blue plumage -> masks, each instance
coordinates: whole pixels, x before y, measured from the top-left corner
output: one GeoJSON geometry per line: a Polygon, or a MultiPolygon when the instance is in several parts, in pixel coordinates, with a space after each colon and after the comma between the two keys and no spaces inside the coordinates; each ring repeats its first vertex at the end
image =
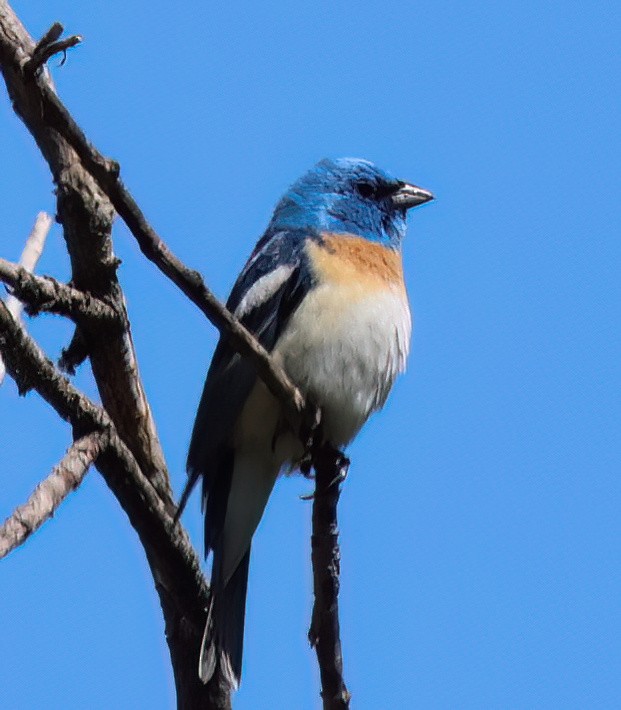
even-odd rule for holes
{"type": "MultiPolygon", "coordinates": [[[[226,305],[281,363],[300,388],[324,409],[324,437],[336,446],[346,445],[371,413],[382,405],[396,375],[403,369],[409,341],[410,319],[401,270],[400,245],[405,232],[406,209],[433,199],[429,192],[398,180],[367,161],[355,159],[322,160],[291,187],[277,205],[270,222],[233,287],[226,305]]],[[[257,377],[253,365],[236,353],[222,336],[214,354],[197,413],[188,456],[188,491],[202,477],[205,512],[205,553],[213,552],[212,594],[199,671],[206,683],[218,664],[232,687],[237,687],[241,672],[246,589],[251,539],[281,466],[294,465],[303,452],[295,434],[287,429],[278,404],[257,377]]]]}
{"type": "Polygon", "coordinates": [[[405,209],[395,209],[389,196],[404,183],[367,161],[346,158],[337,160],[323,160],[295,183],[291,187],[276,207],[267,233],[285,229],[322,232],[351,233],[394,247],[398,246],[405,233],[405,209]]]}

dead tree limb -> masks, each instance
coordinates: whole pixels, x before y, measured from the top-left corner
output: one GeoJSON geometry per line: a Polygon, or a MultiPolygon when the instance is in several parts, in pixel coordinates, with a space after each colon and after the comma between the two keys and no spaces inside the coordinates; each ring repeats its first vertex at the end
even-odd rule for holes
{"type": "Polygon", "coordinates": [[[106,446],[108,437],[102,432],[94,432],[75,441],[60,462],[48,477],[38,485],[26,503],[18,507],[0,527],[0,559],[20,545],[48,519],[53,516],[56,510],[68,495],[80,485],[91,465],[106,446]]]}

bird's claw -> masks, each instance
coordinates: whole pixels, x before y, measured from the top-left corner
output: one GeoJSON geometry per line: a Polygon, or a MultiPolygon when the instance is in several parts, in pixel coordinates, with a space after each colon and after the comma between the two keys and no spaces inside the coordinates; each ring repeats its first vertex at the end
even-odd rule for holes
{"type": "MultiPolygon", "coordinates": [[[[350,461],[345,455],[340,452],[335,452],[336,464],[338,468],[338,473],[330,482],[326,487],[323,493],[327,492],[335,486],[340,486],[346,480],[348,473],[350,461]]],[[[300,465],[300,470],[305,477],[309,479],[314,479],[315,477],[310,470],[312,463],[312,459],[305,459],[302,465],[300,465]]],[[[317,491],[305,495],[301,495],[300,499],[304,501],[309,501],[314,499],[317,495],[317,491]]]]}

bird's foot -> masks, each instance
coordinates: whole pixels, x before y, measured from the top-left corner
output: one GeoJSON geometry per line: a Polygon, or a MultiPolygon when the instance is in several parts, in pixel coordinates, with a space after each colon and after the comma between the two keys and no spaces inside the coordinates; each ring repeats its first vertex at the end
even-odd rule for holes
{"type": "Polygon", "coordinates": [[[313,454],[305,457],[303,463],[300,467],[301,472],[309,479],[313,478],[317,481],[317,474],[313,475],[311,472],[311,465],[317,470],[318,466],[325,470],[329,470],[336,473],[325,487],[320,491],[316,489],[314,493],[300,496],[301,500],[313,500],[318,493],[328,493],[334,486],[338,487],[347,479],[350,461],[341,451],[327,444],[315,447],[313,454]]]}

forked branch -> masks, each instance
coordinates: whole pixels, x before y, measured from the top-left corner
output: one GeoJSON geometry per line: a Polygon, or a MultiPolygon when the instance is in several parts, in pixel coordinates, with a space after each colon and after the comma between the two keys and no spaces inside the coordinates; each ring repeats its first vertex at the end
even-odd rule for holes
{"type": "MultiPolygon", "coordinates": [[[[53,56],[60,53],[65,54],[68,49],[77,45],[82,42],[82,37],[78,35],[71,36],[62,40],[59,39],[64,30],[63,26],[59,22],[55,22],[37,44],[28,63],[26,65],[25,69],[27,73],[34,74],[53,56]]],[[[64,63],[64,58],[61,63],[64,63]]]]}

